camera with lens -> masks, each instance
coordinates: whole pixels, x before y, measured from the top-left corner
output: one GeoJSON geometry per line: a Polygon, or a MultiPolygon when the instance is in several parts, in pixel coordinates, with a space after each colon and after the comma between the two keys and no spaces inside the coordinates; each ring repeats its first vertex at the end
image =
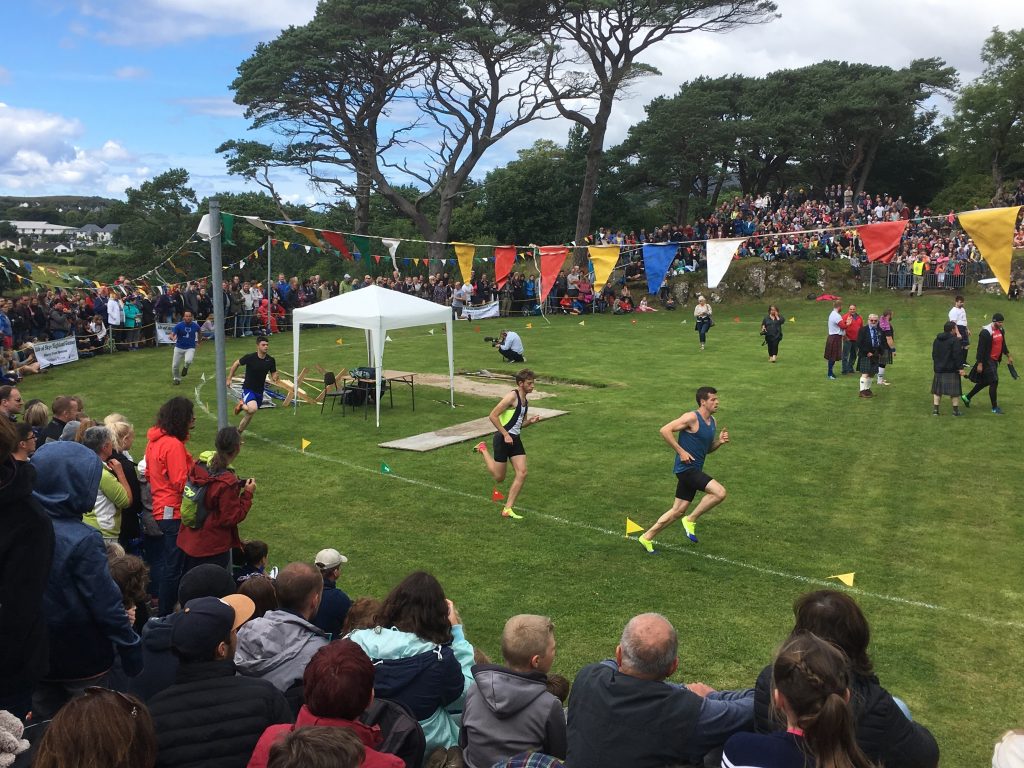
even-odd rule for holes
{"type": "Polygon", "coordinates": [[[486,342],[491,343],[492,345],[497,343],[500,341],[498,338],[492,337],[487,337],[485,336],[483,340],[486,342]]]}

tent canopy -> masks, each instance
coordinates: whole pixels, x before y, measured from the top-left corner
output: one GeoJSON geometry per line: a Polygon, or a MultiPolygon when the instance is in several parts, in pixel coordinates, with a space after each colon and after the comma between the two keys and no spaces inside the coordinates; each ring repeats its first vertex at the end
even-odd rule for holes
{"type": "Polygon", "coordinates": [[[293,381],[298,375],[301,325],[317,324],[342,326],[363,329],[366,335],[368,360],[376,369],[376,416],[378,428],[380,423],[380,399],[385,339],[389,330],[426,325],[445,324],[446,331],[451,403],[454,408],[454,374],[452,313],[449,307],[373,285],[293,310],[293,381]]]}

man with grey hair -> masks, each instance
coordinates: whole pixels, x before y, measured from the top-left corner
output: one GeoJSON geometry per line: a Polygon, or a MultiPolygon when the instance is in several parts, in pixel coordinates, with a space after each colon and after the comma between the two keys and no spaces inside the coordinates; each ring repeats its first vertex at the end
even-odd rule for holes
{"type": "Polygon", "coordinates": [[[658,768],[669,765],[703,765],[707,755],[719,753],[725,741],[734,733],[753,728],[753,690],[718,692],[703,683],[680,684],[667,681],[678,669],[678,636],[672,624],[661,614],[647,613],[635,617],[626,625],[614,658],[584,667],[574,681],[568,709],[568,765],[596,768],[615,768],[626,765],[636,768],[658,768]]]}
{"type": "Polygon", "coordinates": [[[113,451],[113,441],[110,429],[104,425],[87,428],[82,439],[83,445],[93,451],[103,463],[98,492],[93,510],[83,516],[83,522],[99,531],[103,536],[105,541],[117,541],[120,533],[122,511],[132,504],[132,491],[122,466],[117,459],[111,458],[113,451]]]}
{"type": "Polygon", "coordinates": [[[883,347],[887,343],[879,325],[879,316],[873,313],[868,315],[868,322],[859,331],[857,341],[859,354],[857,368],[860,373],[860,398],[873,398],[871,387],[872,378],[878,374],[883,347]]]}

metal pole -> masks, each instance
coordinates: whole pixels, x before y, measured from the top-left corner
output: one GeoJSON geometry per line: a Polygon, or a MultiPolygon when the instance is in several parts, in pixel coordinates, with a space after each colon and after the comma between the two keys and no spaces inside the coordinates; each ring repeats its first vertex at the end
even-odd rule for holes
{"type": "Polygon", "coordinates": [[[873,282],[874,268],[875,262],[871,260],[870,265],[869,290],[869,296],[873,291],[873,282]]]}
{"type": "Polygon", "coordinates": [[[228,427],[224,323],[225,319],[223,293],[221,286],[223,279],[221,244],[221,235],[222,231],[219,198],[210,198],[209,211],[212,232],[210,240],[211,258],[211,293],[213,298],[214,316],[215,364],[215,373],[217,385],[217,418],[218,428],[228,427]]]}
{"type": "Polygon", "coordinates": [[[267,299],[267,323],[264,329],[264,335],[269,336],[271,332],[271,315],[272,295],[271,272],[271,258],[272,236],[268,234],[267,241],[267,278],[266,289],[263,297],[267,299]]]}

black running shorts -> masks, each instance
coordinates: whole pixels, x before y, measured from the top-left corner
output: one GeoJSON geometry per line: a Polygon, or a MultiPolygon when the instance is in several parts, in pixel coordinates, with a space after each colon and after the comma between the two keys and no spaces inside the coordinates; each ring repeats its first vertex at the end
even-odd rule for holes
{"type": "Polygon", "coordinates": [[[688,501],[692,501],[698,491],[704,492],[707,486],[714,478],[699,470],[689,470],[677,474],[677,487],[675,495],[677,499],[688,501]]]}

